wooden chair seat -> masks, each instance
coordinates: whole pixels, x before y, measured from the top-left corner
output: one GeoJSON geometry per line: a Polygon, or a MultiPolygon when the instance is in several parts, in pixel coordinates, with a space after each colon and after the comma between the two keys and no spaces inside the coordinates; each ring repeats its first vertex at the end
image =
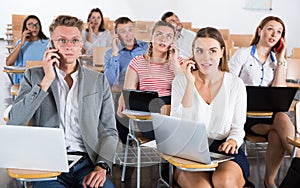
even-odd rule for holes
{"type": "Polygon", "coordinates": [[[263,142],[267,142],[267,139],[265,137],[261,136],[247,134],[245,135],[245,139],[251,142],[256,143],[263,142]]]}
{"type": "Polygon", "coordinates": [[[300,137],[289,137],[288,135],[287,140],[287,142],[297,147],[300,147],[300,137]]]}

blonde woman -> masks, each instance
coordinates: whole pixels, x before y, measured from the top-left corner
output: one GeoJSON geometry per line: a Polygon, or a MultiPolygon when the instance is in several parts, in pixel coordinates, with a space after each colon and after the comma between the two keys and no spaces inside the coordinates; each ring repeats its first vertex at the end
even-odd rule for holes
{"type": "MultiPolygon", "coordinates": [[[[183,58],[178,57],[178,51],[176,45],[174,41],[175,37],[175,30],[173,26],[169,23],[162,21],[157,21],[153,27],[151,40],[149,44],[148,54],[141,55],[134,58],[130,63],[125,76],[124,89],[137,89],[150,91],[154,91],[158,92],[159,96],[164,102],[166,104],[170,104],[171,100],[171,85],[176,73],[180,70],[179,65],[183,58]]],[[[122,94],[119,99],[119,102],[117,114],[121,117],[123,117],[122,111],[125,109],[125,105],[124,100],[122,94]]],[[[153,138],[153,135],[149,137],[153,138]]]]}

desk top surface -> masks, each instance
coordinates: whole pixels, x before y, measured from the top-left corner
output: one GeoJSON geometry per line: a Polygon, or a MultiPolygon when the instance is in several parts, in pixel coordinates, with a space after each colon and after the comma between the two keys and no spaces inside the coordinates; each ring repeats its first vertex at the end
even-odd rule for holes
{"type": "Polygon", "coordinates": [[[181,158],[173,156],[165,155],[167,154],[161,154],[160,152],[160,154],[162,157],[163,158],[173,165],[180,168],[189,169],[213,169],[217,167],[218,165],[218,163],[210,164],[205,164],[193,161],[186,159],[181,158]]]}

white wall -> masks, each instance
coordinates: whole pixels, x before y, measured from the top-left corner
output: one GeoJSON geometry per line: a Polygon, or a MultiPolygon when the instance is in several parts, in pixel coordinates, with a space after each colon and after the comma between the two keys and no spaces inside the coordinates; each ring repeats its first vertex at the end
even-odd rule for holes
{"type": "Polygon", "coordinates": [[[16,0],[5,0],[0,7],[0,37],[5,38],[6,24],[11,22],[11,14],[36,14],[41,20],[44,32],[49,36],[48,27],[55,15],[62,14],[70,14],[78,17],[85,21],[89,12],[92,8],[98,7],[103,11],[104,17],[109,17],[115,19],[120,16],[127,16],[134,20],[158,20],[165,11],[172,10],[177,12],[182,21],[191,21],[194,27],[213,26],[219,28],[230,28],[231,33],[249,33],[253,34],[255,29],[260,21],[267,15],[276,15],[283,19],[286,25],[287,31],[286,35],[289,55],[290,49],[294,47],[300,47],[300,37],[296,34],[300,29],[299,14],[300,0],[272,0],[272,11],[251,11],[243,9],[246,0],[216,0],[212,1],[206,0],[122,0],[60,0],[43,1],[39,0],[28,0],[24,1],[16,0]]]}

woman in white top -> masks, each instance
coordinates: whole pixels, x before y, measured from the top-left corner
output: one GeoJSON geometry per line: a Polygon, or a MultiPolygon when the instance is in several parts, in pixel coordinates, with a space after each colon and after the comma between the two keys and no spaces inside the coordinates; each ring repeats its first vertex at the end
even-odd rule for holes
{"type": "Polygon", "coordinates": [[[110,31],[104,28],[104,22],[103,15],[100,9],[99,8],[95,8],[90,11],[87,21],[89,27],[82,32],[83,47],[87,55],[92,55],[94,47],[110,47],[111,45],[111,35],[110,31]]]}
{"type": "MultiPolygon", "coordinates": [[[[240,77],[246,85],[268,87],[279,87],[281,86],[286,87],[286,73],[285,75],[286,66],[285,53],[286,55],[285,32],[285,26],[283,22],[279,17],[269,16],[262,20],[256,30],[255,35],[249,47],[238,50],[229,62],[230,72],[240,77]]],[[[273,114],[273,118],[247,118],[245,126],[245,130],[247,134],[262,135],[268,139],[268,145],[266,153],[266,166],[264,182],[265,187],[272,188],[276,187],[275,183],[275,179],[286,152],[290,154],[292,153],[293,148],[286,140],[286,136],[294,136],[294,127],[288,115],[284,112],[278,112],[273,114]]]]}
{"type": "Polygon", "coordinates": [[[181,187],[243,187],[247,181],[249,174],[249,165],[246,157],[244,153],[240,148],[245,134],[243,129],[246,118],[246,89],[242,80],[236,76],[229,73],[229,69],[226,57],[225,43],[219,31],[214,28],[208,27],[199,30],[193,43],[193,57],[184,61],[181,67],[184,73],[175,77],[172,87],[171,114],[170,115],[202,122],[206,124],[206,129],[209,139],[212,143],[210,146],[210,151],[222,153],[228,155],[233,155],[236,159],[220,163],[214,172],[189,172],[176,169],[174,174],[174,178],[181,187]]]}

